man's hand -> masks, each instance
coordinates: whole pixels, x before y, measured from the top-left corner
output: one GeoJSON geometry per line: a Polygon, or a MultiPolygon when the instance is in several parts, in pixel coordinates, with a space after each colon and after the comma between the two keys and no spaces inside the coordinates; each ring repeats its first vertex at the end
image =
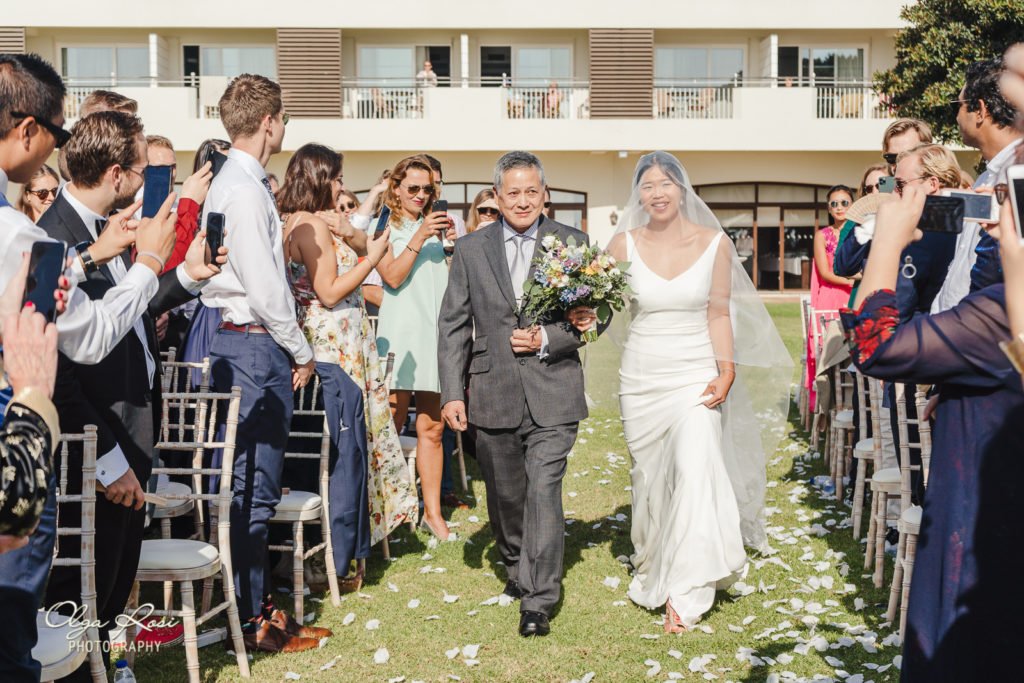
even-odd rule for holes
{"type": "Polygon", "coordinates": [[[190,199],[198,204],[202,205],[205,200],[211,184],[212,178],[212,162],[208,161],[193,174],[184,181],[181,192],[181,197],[190,199]]]}
{"type": "Polygon", "coordinates": [[[125,474],[105,488],[97,481],[96,486],[99,491],[104,492],[106,499],[115,504],[139,510],[145,505],[144,492],[132,470],[128,469],[125,474]]]}
{"type": "Polygon", "coordinates": [[[21,390],[30,388],[41,392],[48,398],[52,398],[57,369],[57,327],[52,323],[48,323],[42,314],[35,312],[33,306],[27,305],[20,313],[8,316],[4,328],[4,369],[8,376],[11,387],[15,394],[21,390]]]}
{"type": "Polygon", "coordinates": [[[442,409],[442,417],[445,423],[453,430],[459,432],[465,432],[468,426],[465,402],[461,400],[454,400],[446,403],[442,409]]]}
{"type": "Polygon", "coordinates": [[[301,365],[293,365],[292,372],[293,390],[297,390],[305,386],[310,380],[315,370],[315,360],[311,360],[306,363],[301,365]]]}
{"type": "Polygon", "coordinates": [[[134,214],[141,206],[143,200],[140,199],[108,219],[106,226],[95,241],[89,248],[89,252],[96,264],[101,265],[108,263],[134,244],[136,240],[136,232],[139,222],[134,219],[134,214]]]}
{"type": "Polygon", "coordinates": [[[169,312],[164,312],[155,319],[154,323],[158,341],[162,342],[166,336],[169,324],[169,312]]]}
{"type": "Polygon", "coordinates": [[[172,192],[168,196],[158,212],[152,219],[141,219],[136,230],[136,247],[140,257],[136,260],[144,263],[158,275],[163,268],[150,257],[142,261],[143,252],[151,252],[156,254],[165,262],[170,256],[176,241],[176,226],[177,216],[171,211],[176,195],[172,192]]]}
{"type": "Polygon", "coordinates": [[[581,333],[590,330],[597,321],[596,311],[592,308],[583,306],[578,306],[567,310],[565,316],[567,321],[581,333]]]}
{"type": "Polygon", "coordinates": [[[527,329],[515,329],[510,339],[511,345],[515,354],[536,353],[540,351],[542,344],[542,336],[538,325],[527,329]]]}
{"type": "Polygon", "coordinates": [[[206,258],[207,248],[205,240],[206,232],[202,229],[194,237],[185,255],[184,265],[186,274],[194,281],[201,282],[211,278],[220,272],[220,266],[227,262],[228,247],[221,246],[215,258],[208,264],[206,258]]]}

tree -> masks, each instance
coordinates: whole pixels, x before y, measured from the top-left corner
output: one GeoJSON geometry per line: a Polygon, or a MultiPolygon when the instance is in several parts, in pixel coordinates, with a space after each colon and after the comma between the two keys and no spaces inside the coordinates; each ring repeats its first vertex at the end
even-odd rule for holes
{"type": "Polygon", "coordinates": [[[949,105],[957,100],[968,65],[974,62],[1000,57],[1012,43],[1024,41],[1024,0],[920,0],[901,9],[901,18],[910,25],[896,35],[896,67],[875,74],[875,86],[896,116],[922,119],[930,124],[938,139],[949,142],[960,139],[955,117],[958,105],[949,105]]]}

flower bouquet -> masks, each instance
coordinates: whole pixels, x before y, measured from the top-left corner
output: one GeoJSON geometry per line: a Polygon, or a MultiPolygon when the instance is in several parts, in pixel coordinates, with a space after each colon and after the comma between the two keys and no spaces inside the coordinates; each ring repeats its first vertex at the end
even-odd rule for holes
{"type": "MultiPolygon", "coordinates": [[[[541,242],[540,253],[534,260],[535,270],[532,278],[524,284],[523,313],[535,324],[546,313],[553,310],[566,310],[581,306],[594,308],[599,323],[607,323],[613,310],[622,311],[632,292],[626,280],[627,262],[619,262],[597,246],[578,245],[571,236],[564,245],[555,235],[547,235],[541,242]]],[[[587,343],[598,340],[598,332],[593,328],[583,333],[582,338],[587,343]]]]}

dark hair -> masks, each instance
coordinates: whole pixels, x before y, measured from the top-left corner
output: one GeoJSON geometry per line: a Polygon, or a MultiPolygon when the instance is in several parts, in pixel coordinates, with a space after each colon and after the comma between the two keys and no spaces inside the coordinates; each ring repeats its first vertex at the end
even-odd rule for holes
{"type": "Polygon", "coordinates": [[[437,172],[440,177],[443,178],[443,174],[441,162],[435,157],[429,154],[424,153],[420,155],[427,160],[430,166],[433,171],[437,172]]]}
{"type": "Polygon", "coordinates": [[[134,115],[115,111],[100,111],[78,120],[71,130],[72,138],[63,148],[69,173],[73,181],[84,189],[98,186],[107,170],[116,165],[126,169],[138,161],[138,142],[144,132],[141,120],[134,115]]]}
{"type": "Polygon", "coordinates": [[[218,152],[225,153],[231,149],[231,143],[221,139],[213,139],[211,138],[203,141],[199,146],[194,157],[193,168],[193,173],[197,172],[205,163],[211,159],[214,152],[218,152]]]}
{"type": "Polygon", "coordinates": [[[332,193],[331,182],[339,177],[342,171],[342,158],[336,151],[323,145],[310,143],[299,148],[290,159],[285,173],[284,180],[276,196],[279,209],[282,214],[290,214],[302,211],[312,212],[333,210],[335,206],[332,193]]]}
{"type": "Polygon", "coordinates": [[[1004,69],[1002,59],[993,59],[973,63],[968,67],[964,89],[964,104],[969,112],[980,111],[980,101],[984,102],[991,117],[996,126],[1003,128],[1015,125],[1016,115],[1015,108],[1006,101],[1001,92],[999,82],[1004,69]]]}
{"type": "Polygon", "coordinates": [[[633,184],[634,189],[638,186],[643,175],[654,166],[662,169],[672,182],[681,188],[685,188],[687,184],[682,168],[678,160],[672,155],[662,151],[657,151],[644,155],[639,161],[634,175],[633,184]]]}
{"type": "Polygon", "coordinates": [[[45,118],[48,123],[62,112],[66,89],[60,77],[50,64],[38,55],[34,54],[0,54],[0,139],[6,138],[22,119],[12,116],[12,112],[45,118]]]}
{"type": "Polygon", "coordinates": [[[856,196],[856,192],[851,188],[843,184],[838,184],[829,188],[826,194],[826,201],[831,200],[832,195],[838,192],[845,192],[851,197],[851,201],[856,196]]]}

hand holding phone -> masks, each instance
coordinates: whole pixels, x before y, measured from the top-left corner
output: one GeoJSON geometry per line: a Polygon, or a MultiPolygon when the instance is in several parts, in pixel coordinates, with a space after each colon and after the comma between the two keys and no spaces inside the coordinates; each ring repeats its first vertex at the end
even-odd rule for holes
{"type": "Polygon", "coordinates": [[[36,241],[32,247],[28,276],[25,286],[24,303],[31,302],[37,311],[43,315],[47,322],[54,322],[57,315],[57,304],[55,293],[59,286],[59,281],[65,270],[67,247],[64,242],[54,241],[36,241]]]}
{"type": "Polygon", "coordinates": [[[228,159],[226,155],[216,150],[213,149],[207,160],[211,163],[211,180],[216,177],[221,170],[228,159]]]}
{"type": "Polygon", "coordinates": [[[877,186],[880,193],[893,193],[895,188],[895,176],[884,176],[879,178],[877,186]]]}
{"type": "Polygon", "coordinates": [[[388,206],[384,205],[381,209],[376,225],[375,234],[378,235],[383,232],[389,226],[391,211],[388,206]]]}
{"type": "Polygon", "coordinates": [[[156,216],[168,195],[173,191],[174,177],[174,166],[162,166],[148,165],[144,173],[145,182],[143,194],[142,218],[150,218],[156,216]]]}
{"type": "Polygon", "coordinates": [[[925,197],[924,207],[917,226],[921,230],[926,231],[957,234],[962,232],[965,213],[965,200],[961,197],[950,197],[938,195],[930,195],[925,197]]]}
{"type": "Polygon", "coordinates": [[[213,260],[215,255],[219,253],[219,249],[224,243],[224,233],[225,217],[223,213],[211,212],[207,215],[206,222],[206,234],[205,238],[206,242],[206,257],[205,262],[209,265],[213,260]]]}
{"type": "Polygon", "coordinates": [[[1024,164],[1019,164],[1007,168],[1007,184],[1011,210],[1018,238],[1022,238],[1022,230],[1024,230],[1024,164]]]}

